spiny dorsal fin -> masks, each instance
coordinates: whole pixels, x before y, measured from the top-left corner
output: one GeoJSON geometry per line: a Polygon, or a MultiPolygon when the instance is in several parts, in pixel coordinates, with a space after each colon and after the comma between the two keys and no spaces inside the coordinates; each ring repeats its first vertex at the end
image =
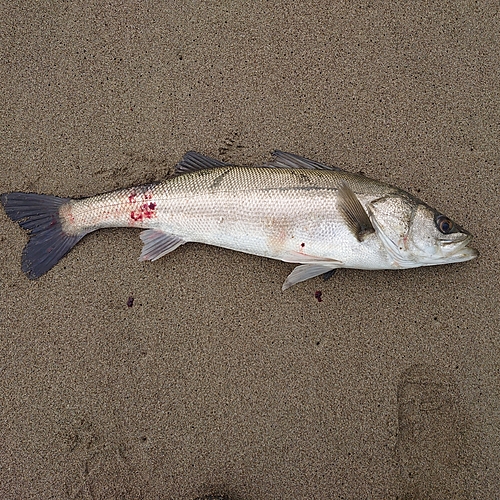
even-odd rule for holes
{"type": "Polygon", "coordinates": [[[201,154],[194,151],[188,151],[180,161],[174,168],[174,175],[180,175],[197,171],[205,169],[227,166],[231,165],[218,160],[201,154]]]}
{"type": "Polygon", "coordinates": [[[274,158],[273,161],[262,166],[268,167],[281,168],[306,169],[324,170],[335,171],[343,171],[342,169],[335,167],[328,166],[323,164],[294,154],[277,150],[272,153],[274,158]]]}
{"type": "Polygon", "coordinates": [[[363,241],[364,237],[368,234],[375,232],[374,228],[367,213],[354,193],[344,181],[339,188],[338,193],[338,206],[348,226],[359,241],[363,241]]]}

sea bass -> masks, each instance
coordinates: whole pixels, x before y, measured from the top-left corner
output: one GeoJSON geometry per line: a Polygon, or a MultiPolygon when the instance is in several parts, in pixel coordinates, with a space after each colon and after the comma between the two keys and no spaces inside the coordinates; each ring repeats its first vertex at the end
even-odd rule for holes
{"type": "Polygon", "coordinates": [[[82,199],[72,199],[38,194],[14,192],[1,195],[0,199],[8,216],[30,232],[30,239],[23,252],[22,269],[30,279],[38,278],[52,268],[85,235],[100,228],[113,227],[144,228],[140,236],[144,244],[139,260],[156,260],[187,242],[198,242],[298,264],[284,282],[282,289],[319,275],[329,276],[338,268],[352,268],[369,270],[402,269],[468,261],[478,256],[478,252],[468,246],[473,236],[447,217],[405,191],[377,181],[292,154],[276,151],[271,162],[260,167],[238,167],[189,151],[175,168],[174,176],[162,182],[125,189],[82,199]]]}

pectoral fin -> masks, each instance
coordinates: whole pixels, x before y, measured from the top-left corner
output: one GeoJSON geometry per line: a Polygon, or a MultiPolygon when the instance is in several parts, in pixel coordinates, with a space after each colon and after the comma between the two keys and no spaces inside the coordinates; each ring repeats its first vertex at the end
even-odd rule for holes
{"type": "Polygon", "coordinates": [[[369,234],[375,232],[375,230],[366,211],[355,194],[345,182],[342,183],[338,191],[338,206],[349,228],[360,242],[363,241],[364,237],[369,234]]]}
{"type": "Polygon", "coordinates": [[[139,235],[144,244],[139,260],[142,261],[149,260],[154,261],[171,252],[186,242],[186,241],[179,237],[156,229],[150,229],[144,231],[139,235]]]}
{"type": "Polygon", "coordinates": [[[306,264],[300,265],[294,268],[294,269],[286,279],[282,287],[283,291],[295,284],[320,275],[330,272],[338,267],[329,263],[317,263],[315,264],[306,264]]]}

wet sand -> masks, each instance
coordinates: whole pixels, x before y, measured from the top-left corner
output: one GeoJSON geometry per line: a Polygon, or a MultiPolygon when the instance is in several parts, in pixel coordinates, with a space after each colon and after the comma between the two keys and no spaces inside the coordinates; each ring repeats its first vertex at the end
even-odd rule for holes
{"type": "Polygon", "coordinates": [[[188,1],[147,3],[127,2],[3,2],[0,192],[25,191],[80,197],[164,178],[187,150],[193,149],[237,164],[253,165],[268,160],[272,149],[289,151],[397,185],[444,212],[473,233],[481,259],[468,263],[398,272],[340,271],[327,283],[318,278],[281,292],[281,285],[293,265],[192,243],[153,263],[138,263],[141,246],[138,231],[113,229],[90,234],[46,276],[31,282],[21,273],[20,260],[27,235],[0,210],[0,497],[6,499],[176,498],[189,500],[209,494],[240,500],[276,498],[433,499],[493,498],[498,494],[500,427],[498,188],[499,61],[498,10],[495,2],[402,2],[390,3],[290,2],[212,3],[188,1]]]}

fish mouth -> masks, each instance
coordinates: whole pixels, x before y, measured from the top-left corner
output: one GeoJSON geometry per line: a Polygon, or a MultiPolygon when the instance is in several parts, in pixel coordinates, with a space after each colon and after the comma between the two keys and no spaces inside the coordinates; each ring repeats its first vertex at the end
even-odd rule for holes
{"type": "Polygon", "coordinates": [[[479,252],[475,249],[468,246],[473,237],[467,233],[462,233],[461,235],[453,240],[445,239],[441,240],[441,243],[446,253],[443,257],[447,263],[453,263],[469,261],[479,256],[479,252]]]}
{"type": "Polygon", "coordinates": [[[453,233],[449,236],[454,236],[452,237],[447,237],[449,238],[444,237],[439,240],[443,246],[461,243],[461,246],[464,246],[469,243],[472,239],[473,238],[471,234],[466,232],[461,232],[463,233],[453,233]]]}
{"type": "Polygon", "coordinates": [[[463,247],[459,253],[454,253],[451,257],[451,259],[447,261],[451,263],[456,262],[463,262],[471,260],[476,258],[479,256],[479,252],[476,249],[468,247],[463,247]]]}

